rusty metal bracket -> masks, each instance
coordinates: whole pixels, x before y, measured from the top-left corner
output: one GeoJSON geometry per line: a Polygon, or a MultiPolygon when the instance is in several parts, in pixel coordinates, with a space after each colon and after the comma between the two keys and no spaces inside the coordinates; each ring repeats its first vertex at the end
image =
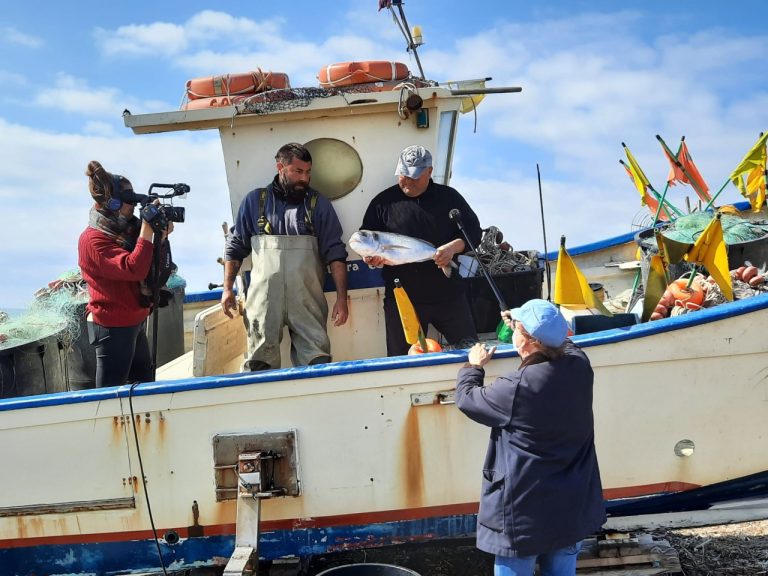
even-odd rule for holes
{"type": "Polygon", "coordinates": [[[419,393],[411,394],[411,405],[415,407],[427,405],[444,405],[455,404],[455,390],[443,390],[445,391],[419,393]]]}

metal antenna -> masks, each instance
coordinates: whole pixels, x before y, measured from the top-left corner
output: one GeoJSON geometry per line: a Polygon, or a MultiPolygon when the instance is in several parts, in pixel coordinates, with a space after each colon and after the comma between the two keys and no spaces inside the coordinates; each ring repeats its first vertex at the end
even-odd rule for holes
{"type": "Polygon", "coordinates": [[[538,186],[540,205],[542,228],[544,244],[544,252],[545,268],[547,276],[547,281],[548,295],[547,300],[551,302],[551,270],[550,263],[548,259],[547,238],[546,233],[544,211],[542,190],[539,164],[537,162],[536,166],[537,170],[538,186]]]}
{"type": "Polygon", "coordinates": [[[425,81],[426,79],[417,50],[419,48],[414,42],[405,14],[402,4],[402,0],[385,0],[380,2],[380,9],[383,7],[387,7],[392,13],[394,19],[404,36],[408,44],[408,50],[413,52],[420,74],[420,78],[425,81]],[[392,7],[393,4],[397,6],[400,18],[402,20],[402,24],[392,7]]]}

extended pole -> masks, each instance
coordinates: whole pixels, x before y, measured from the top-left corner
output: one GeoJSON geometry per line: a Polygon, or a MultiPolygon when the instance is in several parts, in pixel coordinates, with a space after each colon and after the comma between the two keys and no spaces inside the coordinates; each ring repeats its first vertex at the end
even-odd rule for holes
{"type": "Polygon", "coordinates": [[[449,217],[457,226],[461,232],[467,244],[470,248],[482,272],[497,300],[501,311],[505,311],[509,309],[501,293],[484,265],[478,255],[476,249],[465,230],[461,218],[461,212],[457,209],[452,209],[449,213],[449,217]]]}
{"type": "Polygon", "coordinates": [[[547,241],[544,212],[542,188],[539,164],[537,162],[536,166],[537,170],[538,188],[539,193],[541,217],[544,246],[544,252],[545,268],[547,276],[547,285],[548,291],[547,300],[551,302],[551,269],[547,254],[548,254],[547,241]]]}

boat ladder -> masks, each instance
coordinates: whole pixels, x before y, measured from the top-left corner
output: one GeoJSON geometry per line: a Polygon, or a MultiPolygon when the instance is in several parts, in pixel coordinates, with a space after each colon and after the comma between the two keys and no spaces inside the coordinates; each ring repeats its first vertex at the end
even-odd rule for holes
{"type": "Polygon", "coordinates": [[[282,457],[279,453],[270,450],[266,451],[244,452],[239,455],[236,467],[238,483],[236,531],[235,548],[223,572],[223,576],[249,576],[258,574],[258,545],[260,532],[261,506],[264,499],[288,495],[288,489],[279,487],[275,488],[271,482],[272,478],[266,473],[269,468],[274,471],[276,461],[282,457]],[[270,482],[269,488],[263,489],[267,482],[270,482]]]}

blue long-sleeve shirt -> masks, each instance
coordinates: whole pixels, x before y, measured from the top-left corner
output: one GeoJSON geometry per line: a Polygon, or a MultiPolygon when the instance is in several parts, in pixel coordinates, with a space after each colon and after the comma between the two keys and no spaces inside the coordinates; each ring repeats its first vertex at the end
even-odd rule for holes
{"type": "MultiPolygon", "coordinates": [[[[296,204],[287,202],[274,192],[275,180],[266,187],[267,192],[264,214],[271,226],[273,235],[313,235],[306,227],[305,217],[309,204],[310,193],[319,195],[312,216],[312,222],[320,256],[326,265],[334,261],[346,261],[347,253],[345,245],[341,239],[342,227],[330,201],[322,195],[310,188],[303,202],[296,204]]],[[[233,231],[228,238],[225,250],[225,260],[241,261],[251,253],[251,237],[259,234],[258,220],[260,216],[260,187],[248,193],[239,208],[233,231]]]]}

